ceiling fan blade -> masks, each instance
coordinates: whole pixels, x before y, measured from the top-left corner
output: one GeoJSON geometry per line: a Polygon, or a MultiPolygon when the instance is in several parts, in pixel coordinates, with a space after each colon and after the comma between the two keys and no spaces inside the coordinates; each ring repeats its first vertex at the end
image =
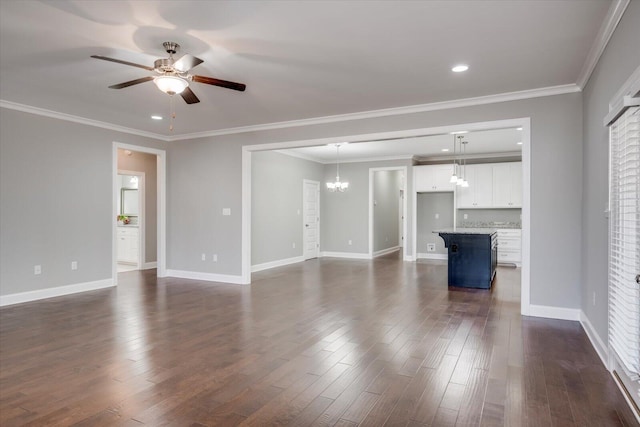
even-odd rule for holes
{"type": "Polygon", "coordinates": [[[150,77],[145,77],[130,81],[110,86],[109,87],[109,88],[114,89],[120,89],[128,87],[134,85],[142,83],[153,80],[153,76],[148,76],[150,77]]]}
{"type": "Polygon", "coordinates": [[[196,57],[189,54],[185,54],[173,64],[175,69],[181,72],[186,72],[203,62],[205,62],[201,59],[196,57]]]}
{"type": "Polygon", "coordinates": [[[241,91],[245,91],[246,85],[229,81],[222,80],[204,76],[194,75],[192,79],[196,82],[217,86],[234,90],[241,91]]]}
{"type": "Polygon", "coordinates": [[[191,104],[198,103],[201,101],[198,98],[189,87],[186,87],[180,94],[187,104],[191,104]]]}
{"type": "Polygon", "coordinates": [[[99,59],[103,60],[122,64],[140,68],[151,71],[155,70],[151,67],[126,61],[116,59],[98,55],[92,55],[91,58],[99,59]]]}

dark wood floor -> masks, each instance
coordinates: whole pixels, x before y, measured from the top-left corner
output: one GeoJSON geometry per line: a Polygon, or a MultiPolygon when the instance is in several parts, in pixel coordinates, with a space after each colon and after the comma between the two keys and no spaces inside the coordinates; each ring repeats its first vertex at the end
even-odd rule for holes
{"type": "Polygon", "coordinates": [[[371,262],[333,259],[314,260],[255,274],[253,286],[222,285],[179,279],[155,279],[155,271],[121,273],[119,287],[3,308],[0,312],[0,425],[5,426],[26,425],[221,426],[243,425],[430,426],[602,426],[637,425],[630,411],[578,323],[520,317],[519,269],[499,268],[493,291],[447,290],[445,264],[438,262],[402,263],[393,254],[371,262]]]}

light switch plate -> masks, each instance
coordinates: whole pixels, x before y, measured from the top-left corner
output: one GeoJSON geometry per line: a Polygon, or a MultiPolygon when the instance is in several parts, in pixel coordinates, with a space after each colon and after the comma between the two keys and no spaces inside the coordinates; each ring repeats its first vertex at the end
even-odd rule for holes
{"type": "Polygon", "coordinates": [[[76,261],[72,261],[71,264],[71,270],[77,270],[78,268],[78,262],[76,261]]]}
{"type": "Polygon", "coordinates": [[[42,272],[41,265],[35,265],[34,268],[34,275],[40,275],[42,272]]]}
{"type": "Polygon", "coordinates": [[[222,213],[225,216],[230,216],[231,214],[231,209],[229,208],[223,208],[222,213]]]}

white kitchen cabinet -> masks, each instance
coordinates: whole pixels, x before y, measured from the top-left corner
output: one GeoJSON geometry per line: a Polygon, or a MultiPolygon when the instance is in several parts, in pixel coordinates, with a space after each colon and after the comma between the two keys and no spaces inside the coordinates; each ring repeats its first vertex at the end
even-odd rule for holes
{"type": "Polygon", "coordinates": [[[521,229],[497,229],[498,246],[497,255],[498,263],[514,264],[517,266],[521,266],[521,240],[521,229]]]}
{"type": "Polygon", "coordinates": [[[493,165],[493,208],[522,208],[522,162],[512,162],[510,163],[499,163],[493,165]]]}
{"type": "Polygon", "coordinates": [[[138,264],[139,252],[139,231],[137,227],[117,227],[117,261],[120,262],[134,264],[138,264]]]}
{"type": "Polygon", "coordinates": [[[449,183],[453,172],[453,164],[448,164],[446,165],[432,165],[416,166],[413,168],[414,176],[414,188],[416,192],[434,192],[455,191],[455,183],[449,183]]]}
{"type": "Polygon", "coordinates": [[[462,209],[491,208],[493,201],[493,176],[491,164],[480,164],[476,165],[466,165],[465,175],[470,187],[457,187],[457,208],[462,209]]]}

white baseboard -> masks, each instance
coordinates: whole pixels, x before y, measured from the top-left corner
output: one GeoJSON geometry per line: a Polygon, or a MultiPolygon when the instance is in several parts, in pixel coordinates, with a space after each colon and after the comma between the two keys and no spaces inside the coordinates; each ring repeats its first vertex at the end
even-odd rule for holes
{"type": "Polygon", "coordinates": [[[414,257],[410,255],[404,255],[403,260],[404,261],[408,262],[412,262],[414,261],[414,257]]]}
{"type": "Polygon", "coordinates": [[[320,253],[320,257],[333,257],[338,258],[361,259],[372,259],[368,253],[363,253],[341,252],[334,252],[324,251],[320,253]]]}
{"type": "Polygon", "coordinates": [[[251,272],[257,272],[269,269],[301,262],[305,261],[304,256],[299,256],[295,257],[289,258],[258,264],[251,266],[251,272]]]}
{"type": "Polygon", "coordinates": [[[394,246],[396,247],[392,247],[380,250],[373,253],[373,256],[374,258],[380,256],[395,252],[400,250],[400,246],[394,246]]]}
{"type": "Polygon", "coordinates": [[[5,306],[33,301],[66,295],[89,291],[106,288],[115,286],[111,278],[106,279],[89,282],[75,284],[57,287],[12,294],[0,296],[0,306],[5,306]]]}
{"type": "Polygon", "coordinates": [[[539,317],[563,320],[580,321],[580,317],[581,309],[572,309],[568,308],[551,306],[533,305],[529,305],[528,316],[539,317]]]}
{"type": "Polygon", "coordinates": [[[417,259],[426,259],[441,260],[445,260],[449,259],[447,254],[427,253],[417,253],[417,259]]]}
{"type": "Polygon", "coordinates": [[[141,270],[153,269],[157,268],[157,262],[145,262],[147,263],[143,263],[141,267],[141,270]]]}
{"type": "Polygon", "coordinates": [[[199,272],[179,270],[167,269],[166,272],[166,276],[171,277],[195,280],[215,282],[235,284],[246,284],[240,275],[228,275],[212,273],[199,272]]]}
{"type": "Polygon", "coordinates": [[[593,327],[584,311],[580,311],[580,322],[593,347],[602,361],[605,367],[609,368],[609,359],[608,346],[607,346],[593,327]]]}

